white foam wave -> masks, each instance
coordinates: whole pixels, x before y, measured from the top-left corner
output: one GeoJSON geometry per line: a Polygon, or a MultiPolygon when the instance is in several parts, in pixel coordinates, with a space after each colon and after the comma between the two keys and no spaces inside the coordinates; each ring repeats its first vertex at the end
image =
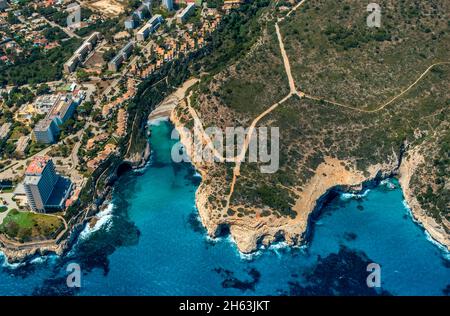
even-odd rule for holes
{"type": "Polygon", "coordinates": [[[281,241],[283,242],[279,242],[271,244],[267,249],[272,251],[276,254],[278,258],[280,258],[282,257],[282,253],[280,253],[280,250],[290,250],[290,246],[291,247],[286,241],[281,241]]]}
{"type": "Polygon", "coordinates": [[[207,241],[212,243],[216,243],[224,241],[228,241],[229,237],[212,237],[208,235],[205,236],[207,237],[205,237],[207,241]]]}
{"type": "Polygon", "coordinates": [[[230,233],[225,239],[225,241],[233,245],[234,248],[241,260],[250,261],[258,257],[262,254],[262,251],[260,250],[255,251],[251,253],[242,253],[237,247],[237,245],[230,233]]]}
{"type": "Polygon", "coordinates": [[[285,249],[290,247],[287,242],[283,241],[281,242],[279,242],[271,244],[268,248],[270,250],[274,250],[285,249]]]}
{"type": "Polygon", "coordinates": [[[209,242],[215,243],[222,242],[226,242],[232,245],[236,252],[236,253],[240,258],[242,260],[250,261],[261,255],[262,252],[259,250],[248,254],[244,253],[243,253],[237,248],[236,243],[232,236],[230,235],[229,235],[225,237],[212,237],[206,234],[205,239],[209,242]]]}
{"type": "Polygon", "coordinates": [[[442,255],[448,260],[450,260],[450,251],[443,245],[434,239],[424,227],[414,216],[412,212],[412,210],[407,203],[403,198],[402,203],[408,215],[412,220],[415,224],[419,225],[423,230],[427,240],[436,246],[442,251],[442,255]]]}
{"type": "Polygon", "coordinates": [[[45,255],[34,258],[29,262],[32,264],[40,264],[48,262],[53,263],[59,256],[55,254],[48,254],[50,255],[45,255]]]}
{"type": "Polygon", "coordinates": [[[84,240],[104,226],[105,226],[105,230],[107,231],[111,228],[112,224],[112,220],[113,214],[112,214],[114,207],[114,203],[110,202],[107,207],[96,215],[97,221],[93,227],[92,228],[90,224],[87,224],[86,226],[80,234],[78,239],[84,240]]]}
{"type": "Polygon", "coordinates": [[[40,256],[35,258],[30,261],[31,264],[39,264],[43,263],[47,261],[47,256],[40,256]]]}
{"type": "Polygon", "coordinates": [[[169,117],[165,116],[164,117],[160,117],[153,119],[149,121],[148,120],[148,125],[151,126],[157,126],[161,124],[162,122],[166,122],[169,121],[169,117]]]}
{"type": "Polygon", "coordinates": [[[382,180],[380,183],[380,185],[387,187],[385,188],[394,189],[398,187],[392,182],[390,178],[389,178],[382,180]]]}
{"type": "Polygon", "coordinates": [[[150,157],[141,168],[137,168],[133,169],[133,172],[139,174],[145,172],[152,163],[153,161],[152,157],[153,155],[153,151],[150,156],[150,157]]]}
{"type": "Polygon", "coordinates": [[[370,191],[370,189],[366,189],[363,193],[358,194],[356,193],[343,193],[340,195],[340,199],[345,201],[346,200],[357,198],[362,198],[366,196],[370,191]]]}
{"type": "MultiPolygon", "coordinates": [[[[50,261],[50,263],[54,263],[57,259],[58,255],[54,254],[50,254],[48,255],[38,256],[29,261],[30,264],[41,264],[50,261]]],[[[27,264],[27,261],[25,261],[14,263],[10,263],[8,262],[6,257],[3,252],[0,252],[0,262],[2,262],[2,267],[10,269],[16,269],[21,267],[27,264]]]]}
{"type": "Polygon", "coordinates": [[[1,252],[0,253],[0,261],[3,260],[2,265],[3,268],[14,269],[16,269],[20,267],[25,265],[25,262],[9,263],[5,255],[1,252]]]}
{"type": "Polygon", "coordinates": [[[241,260],[250,261],[251,261],[260,256],[263,253],[259,250],[251,253],[245,254],[247,253],[243,253],[238,250],[237,251],[241,260]]]}

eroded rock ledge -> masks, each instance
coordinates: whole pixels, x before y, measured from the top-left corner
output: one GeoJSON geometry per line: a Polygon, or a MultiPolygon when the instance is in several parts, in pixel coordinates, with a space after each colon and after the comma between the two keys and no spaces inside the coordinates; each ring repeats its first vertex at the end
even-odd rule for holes
{"type": "Polygon", "coordinates": [[[445,225],[450,230],[450,223],[444,219],[441,225],[437,223],[435,219],[428,215],[426,213],[422,208],[413,193],[410,184],[411,178],[418,164],[424,162],[424,158],[417,150],[413,150],[409,154],[407,158],[403,159],[399,169],[399,181],[402,188],[405,200],[410,208],[414,218],[430,235],[437,242],[445,247],[450,251],[450,237],[446,232],[443,226],[445,225]]]}

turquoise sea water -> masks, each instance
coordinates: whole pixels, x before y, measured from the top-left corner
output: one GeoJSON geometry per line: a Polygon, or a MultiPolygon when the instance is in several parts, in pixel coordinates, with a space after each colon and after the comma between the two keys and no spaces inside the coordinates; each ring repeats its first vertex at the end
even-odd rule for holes
{"type": "Polygon", "coordinates": [[[216,240],[209,240],[199,222],[194,203],[195,190],[201,180],[189,164],[172,164],[170,157],[171,143],[170,139],[171,125],[165,121],[151,127],[152,133],[151,142],[153,153],[148,167],[141,174],[129,173],[118,180],[111,205],[100,214],[101,218],[94,228],[86,227],[68,254],[61,258],[54,256],[36,258],[34,262],[12,267],[4,263],[0,271],[0,294],[7,295],[55,294],[62,295],[317,295],[367,295],[382,294],[405,295],[444,295],[450,291],[450,263],[447,253],[428,240],[423,230],[413,221],[404,205],[401,190],[382,185],[359,196],[343,195],[337,196],[326,206],[316,220],[308,245],[300,248],[289,248],[280,243],[246,258],[240,255],[230,237],[225,236],[216,240]],[[82,274],[80,290],[66,287],[66,265],[72,262],[80,264],[82,274]],[[367,265],[373,262],[381,266],[382,288],[371,289],[366,286],[367,265]]]}

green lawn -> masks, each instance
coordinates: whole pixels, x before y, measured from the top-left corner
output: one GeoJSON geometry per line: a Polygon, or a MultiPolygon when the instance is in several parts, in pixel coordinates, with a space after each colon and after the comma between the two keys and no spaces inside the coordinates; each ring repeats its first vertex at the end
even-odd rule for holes
{"type": "Polygon", "coordinates": [[[44,214],[40,214],[29,212],[21,212],[13,208],[4,219],[2,224],[0,226],[0,232],[6,234],[8,237],[16,239],[23,242],[34,240],[41,240],[54,238],[56,234],[63,226],[62,220],[58,217],[44,214]]]}

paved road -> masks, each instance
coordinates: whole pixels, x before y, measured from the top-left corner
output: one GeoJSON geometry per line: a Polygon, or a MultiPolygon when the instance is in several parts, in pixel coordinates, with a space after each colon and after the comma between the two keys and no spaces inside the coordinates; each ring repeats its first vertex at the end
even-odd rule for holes
{"type": "Polygon", "coordinates": [[[16,177],[20,171],[24,171],[28,161],[32,158],[36,156],[41,156],[45,155],[55,146],[56,146],[62,142],[61,140],[59,143],[50,146],[25,159],[19,160],[12,160],[11,164],[5,168],[1,173],[0,171],[0,180],[7,179],[12,179],[16,177]]]}
{"type": "Polygon", "coordinates": [[[41,16],[43,19],[53,27],[57,27],[59,28],[66,33],[69,37],[73,38],[74,37],[79,38],[83,38],[81,37],[66,27],[63,27],[56,23],[47,19],[46,17],[42,16],[41,16]]]}
{"type": "Polygon", "coordinates": [[[9,209],[8,211],[6,211],[2,213],[0,213],[0,224],[2,224],[4,219],[7,215],[9,213],[9,209]]]}
{"type": "MultiPolygon", "coordinates": [[[[0,197],[6,201],[8,205],[4,205],[7,206],[9,209],[9,210],[2,213],[0,213],[0,224],[2,224],[3,220],[7,215],[11,209],[18,209],[18,207],[16,203],[12,198],[13,197],[13,193],[2,193],[1,192],[0,197]]],[[[3,205],[4,204],[0,203],[1,204],[3,205]]]]}

